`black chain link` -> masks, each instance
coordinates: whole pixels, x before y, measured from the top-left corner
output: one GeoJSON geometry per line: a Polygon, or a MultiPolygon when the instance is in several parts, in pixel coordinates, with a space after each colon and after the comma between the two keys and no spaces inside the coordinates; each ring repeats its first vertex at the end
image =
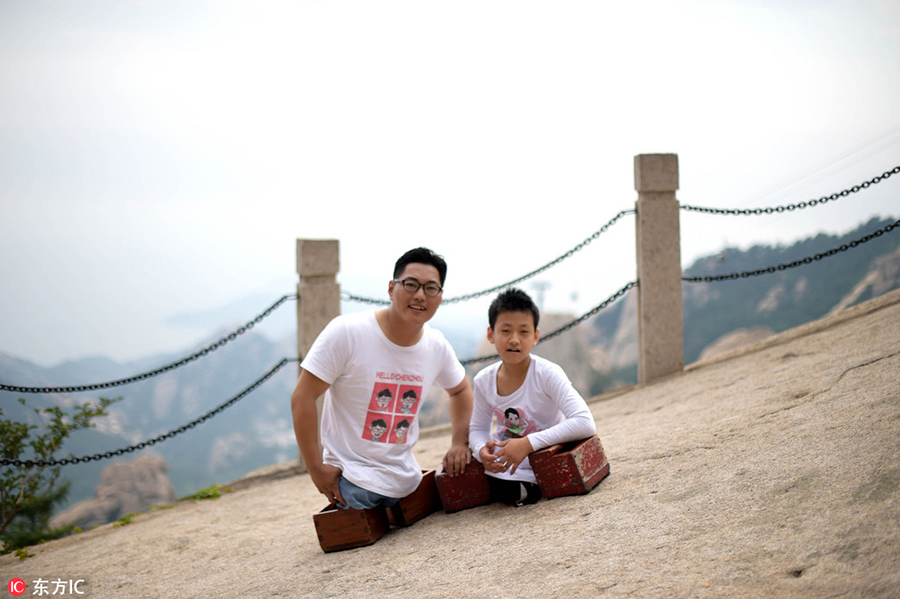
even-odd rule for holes
{"type": "MultiPolygon", "coordinates": [[[[634,281],[627,284],[597,306],[577,319],[559,328],[547,335],[540,338],[537,344],[538,345],[555,337],[564,333],[594,316],[622,296],[628,291],[638,285],[638,281],[634,281]]],[[[493,355],[468,359],[461,362],[464,366],[482,362],[492,361],[500,357],[497,353],[493,355]]]]}
{"type": "Polygon", "coordinates": [[[284,358],[266,373],[238,394],[222,404],[193,421],[178,428],[143,442],[128,447],[87,456],[66,458],[58,460],[15,460],[4,458],[0,459],[0,466],[13,466],[21,468],[64,466],[72,464],[86,463],[120,456],[152,446],[192,429],[222,412],[245,397],[269,379],[289,362],[296,362],[300,358],[284,358]]]}
{"type": "Polygon", "coordinates": [[[29,387],[10,385],[0,383],[0,390],[21,393],[72,393],[104,389],[132,383],[154,377],[185,365],[218,349],[246,332],[267,317],[282,304],[286,301],[292,299],[300,300],[297,294],[284,296],[252,320],[214,343],[199,351],[178,361],[154,370],[141,374],[122,379],[102,383],[73,386],[51,387],[29,387]]]}
{"type": "MultiPolygon", "coordinates": [[[[625,215],[635,213],[634,209],[621,211],[608,222],[590,236],[565,253],[543,266],[509,282],[485,290],[443,300],[443,304],[451,304],[466,301],[487,295],[514,285],[529,279],[553,267],[582,249],[601,235],[625,215]]],[[[366,298],[346,293],[341,294],[345,300],[371,304],[384,305],[390,304],[389,300],[366,298]]]]}
{"type": "Polygon", "coordinates": [[[860,184],[833,194],[819,198],[784,206],[747,209],[725,209],[702,207],[687,205],[679,206],[683,210],[710,214],[727,215],[756,215],[789,212],[822,204],[842,198],[883,181],[895,174],[900,173],[900,165],[882,174],[860,184]]]}
{"type": "Polygon", "coordinates": [[[746,278],[757,275],[768,274],[811,263],[834,255],[856,247],[883,235],[900,226],[900,219],[877,231],[863,237],[827,251],[792,262],[755,270],[739,272],[722,275],[714,275],[698,277],[683,277],[682,280],[688,282],[710,282],[746,278]]]}

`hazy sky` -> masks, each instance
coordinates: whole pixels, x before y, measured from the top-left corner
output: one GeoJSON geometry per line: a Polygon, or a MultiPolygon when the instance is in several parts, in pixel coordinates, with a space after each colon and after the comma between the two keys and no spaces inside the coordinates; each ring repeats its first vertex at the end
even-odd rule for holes
{"type": "MultiPolygon", "coordinates": [[[[643,153],[678,153],[681,203],[723,207],[757,207],[806,200],[839,191],[900,165],[900,3],[893,0],[759,0],[599,2],[459,1],[452,2],[0,0],[0,352],[48,365],[76,357],[101,354],[120,361],[188,347],[216,331],[179,328],[166,321],[176,314],[218,308],[251,294],[264,294],[247,319],[295,288],[295,238],[337,238],[341,241],[342,282],[347,292],[384,295],[394,259],[411,246],[428,245],[448,258],[447,297],[473,292],[520,276],[570,249],[634,202],[633,157],[643,153]]],[[[730,218],[681,213],[684,265],[724,247],[793,241],[818,231],[845,232],[874,215],[900,216],[900,175],[871,189],[822,207],[778,217],[730,218]]],[[[629,216],[563,266],[546,274],[545,308],[582,313],[634,278],[634,219],[629,216]]],[[[455,308],[444,306],[439,316],[452,319],[455,308]]]]}

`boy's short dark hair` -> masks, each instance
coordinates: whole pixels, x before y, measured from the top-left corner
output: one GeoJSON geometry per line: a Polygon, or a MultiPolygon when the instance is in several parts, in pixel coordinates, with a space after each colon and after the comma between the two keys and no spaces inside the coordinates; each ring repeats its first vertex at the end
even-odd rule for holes
{"type": "Polygon", "coordinates": [[[530,313],[533,317],[533,323],[536,330],[541,316],[537,306],[528,294],[517,288],[510,288],[500,293],[492,302],[489,308],[489,324],[492,330],[500,313],[505,312],[521,312],[530,313]]]}
{"type": "Polygon", "coordinates": [[[447,265],[443,257],[439,255],[427,248],[420,247],[409,250],[399,258],[395,264],[393,278],[396,279],[400,277],[407,265],[413,263],[430,265],[435,267],[439,271],[440,285],[443,287],[447,269],[447,265]]]}

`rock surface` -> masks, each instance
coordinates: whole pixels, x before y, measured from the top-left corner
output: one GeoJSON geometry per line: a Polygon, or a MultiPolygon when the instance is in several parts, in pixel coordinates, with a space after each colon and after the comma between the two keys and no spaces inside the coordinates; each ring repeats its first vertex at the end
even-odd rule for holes
{"type": "MultiPolygon", "coordinates": [[[[373,546],[326,554],[319,549],[311,515],[326,505],[306,475],[255,476],[255,482],[214,501],[185,502],[136,517],[125,527],[108,526],[30,549],[35,555],[22,563],[14,556],[0,556],[3,577],[85,578],[91,597],[530,597],[896,597],[900,581],[900,292],[893,292],[824,319],[772,337],[666,379],[597,399],[590,405],[613,470],[589,495],[549,499],[520,509],[493,504],[451,514],[439,512],[407,528],[391,530],[373,546]]],[[[445,428],[421,439],[416,451],[423,468],[436,467],[450,440],[445,428]]]]}

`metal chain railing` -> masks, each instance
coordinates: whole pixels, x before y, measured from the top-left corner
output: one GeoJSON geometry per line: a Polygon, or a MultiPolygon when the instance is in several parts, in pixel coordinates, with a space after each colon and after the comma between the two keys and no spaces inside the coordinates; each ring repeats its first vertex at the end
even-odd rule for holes
{"type": "MultiPolygon", "coordinates": [[[[31,467],[61,466],[112,458],[150,447],[192,429],[222,412],[242,399],[265,382],[289,362],[299,361],[299,358],[284,358],[265,374],[238,394],[190,423],[148,440],[125,448],[87,456],[44,461],[0,459],[1,466],[31,467]]],[[[298,295],[285,295],[251,321],[207,347],[181,360],[151,371],[123,379],[97,384],[59,387],[28,387],[0,384],[0,390],[25,393],[68,393],[102,389],[128,384],[156,376],[187,364],[216,350],[252,328],[290,298],[299,300],[298,295]]],[[[686,282],[710,282],[743,278],[780,271],[814,262],[854,248],[900,227],[899,220],[873,233],[835,248],[803,259],[762,269],[725,274],[681,278],[686,282]]],[[[683,205],[680,209],[713,214],[742,215],[772,214],[810,207],[846,196],[880,182],[900,172],[899,166],[868,181],[832,195],[791,205],[768,208],[742,209],[720,209],[683,205]]],[[[563,255],[517,279],[482,291],[448,299],[443,303],[457,303],[486,295],[527,280],[551,268],[585,247],[625,215],[634,213],[634,210],[623,210],[597,231],[563,255]]],[[[539,344],[559,336],[592,317],[638,285],[638,280],[627,284],[590,311],[540,339],[539,344]]],[[[388,304],[388,301],[360,297],[349,294],[342,294],[345,299],[374,304],[388,304]]],[[[500,357],[496,354],[460,361],[464,365],[495,360],[500,357]]]]}
{"type": "Polygon", "coordinates": [[[299,300],[298,294],[283,296],[263,312],[249,322],[215,342],[190,356],[151,371],[122,379],[102,383],[70,386],[48,387],[30,387],[11,385],[0,383],[0,390],[22,393],[72,393],[104,389],[132,383],[154,377],[185,365],[206,355],[218,349],[246,332],[267,317],[286,301],[292,299],[299,300]]]}
{"type": "Polygon", "coordinates": [[[21,468],[63,466],[101,460],[116,457],[152,446],[192,429],[222,412],[242,399],[268,380],[289,362],[296,362],[300,358],[284,358],[262,376],[238,394],[195,420],[178,428],[148,440],[128,447],[87,456],[66,458],[58,460],[15,460],[4,458],[0,459],[0,466],[13,466],[21,468]]]}
{"type": "Polygon", "coordinates": [[[746,278],[753,276],[772,273],[811,263],[851,249],[868,242],[887,233],[900,226],[900,219],[870,234],[827,251],[795,261],[761,269],[718,275],[711,275],[699,277],[683,277],[682,280],[688,282],[708,282],[746,278]]]}
{"type": "MultiPolygon", "coordinates": [[[[638,285],[638,281],[632,281],[623,287],[590,311],[569,323],[544,336],[541,336],[537,344],[538,345],[564,333],[594,316],[622,296],[628,291],[638,285]]],[[[499,358],[498,353],[493,355],[467,359],[460,362],[465,366],[481,362],[492,361],[499,358]]]]}
{"type": "Polygon", "coordinates": [[[711,214],[726,215],[756,215],[788,212],[814,206],[838,199],[867,188],[887,179],[893,175],[900,173],[900,165],[882,174],[860,184],[818,199],[813,199],[789,205],[763,208],[741,209],[726,209],[702,207],[689,205],[680,205],[682,210],[711,214]]]}
{"type": "MultiPolygon", "coordinates": [[[[442,304],[451,304],[466,301],[487,295],[512,286],[529,279],[553,267],[582,249],[608,230],[614,224],[625,215],[636,213],[632,210],[622,210],[608,222],[590,236],[565,253],[548,263],[516,279],[488,289],[464,295],[443,300],[442,304]]],[[[384,305],[390,304],[389,300],[366,298],[342,292],[342,297],[346,300],[369,304],[384,305]]]]}

